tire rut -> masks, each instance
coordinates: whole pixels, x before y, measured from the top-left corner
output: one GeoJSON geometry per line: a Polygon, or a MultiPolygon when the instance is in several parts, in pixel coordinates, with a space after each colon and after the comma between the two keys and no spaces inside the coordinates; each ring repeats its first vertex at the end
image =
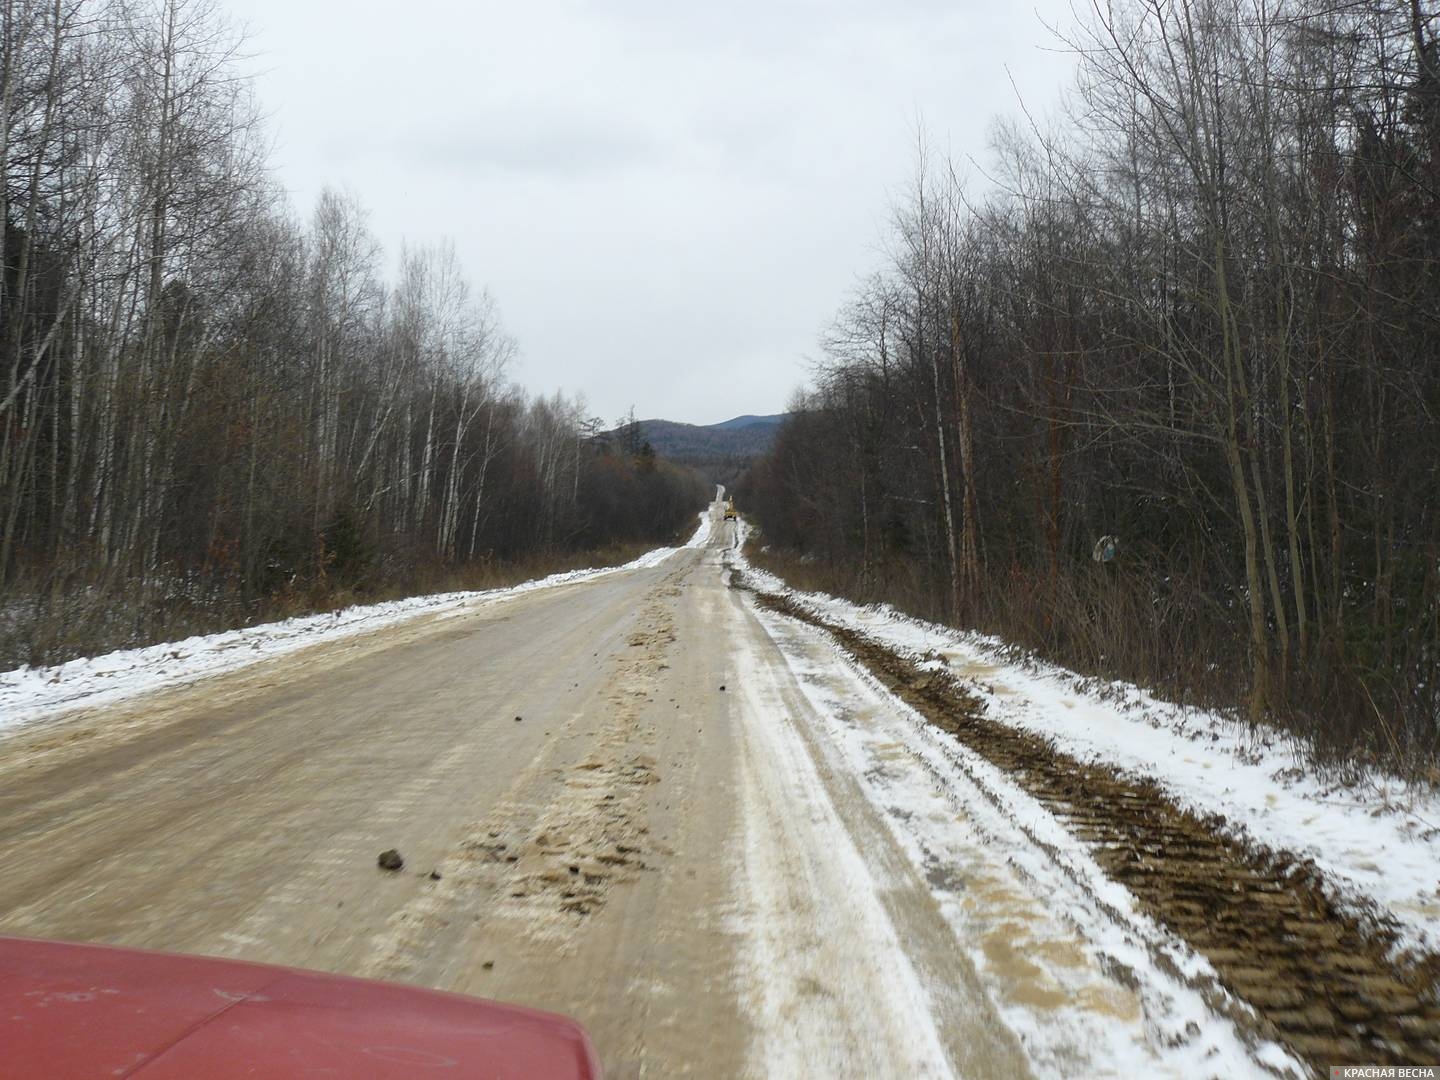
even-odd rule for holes
{"type": "MultiPolygon", "coordinates": [[[[759,605],[826,631],[905,703],[1004,772],[1066,825],[1110,877],[1130,890],[1143,909],[1211,962],[1224,986],[1258,1013],[1265,1033],[1280,1039],[1318,1072],[1339,1064],[1431,1064],[1440,1059],[1440,956],[1396,958],[1394,935],[1371,919],[1336,907],[1315,867],[1287,853],[1251,847],[1225,832],[1227,822],[1219,816],[1202,818],[1174,804],[1155,783],[1068,756],[1042,737],[985,717],[983,704],[953,674],[922,669],[919,660],[880,645],[860,633],[829,623],[786,597],[750,591],[759,605]]],[[[731,581],[744,589],[743,573],[735,570],[731,581]]]]}

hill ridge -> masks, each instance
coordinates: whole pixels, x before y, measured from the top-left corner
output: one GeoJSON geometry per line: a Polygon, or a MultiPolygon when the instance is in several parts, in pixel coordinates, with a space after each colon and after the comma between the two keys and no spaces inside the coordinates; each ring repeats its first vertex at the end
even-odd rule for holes
{"type": "MultiPolygon", "coordinates": [[[[640,439],[648,442],[658,455],[668,460],[690,466],[715,483],[730,483],[749,467],[752,460],[767,453],[786,414],[742,414],[716,424],[702,425],[656,418],[637,421],[640,439]]],[[[622,436],[622,429],[618,428],[604,434],[613,438],[622,436]]]]}

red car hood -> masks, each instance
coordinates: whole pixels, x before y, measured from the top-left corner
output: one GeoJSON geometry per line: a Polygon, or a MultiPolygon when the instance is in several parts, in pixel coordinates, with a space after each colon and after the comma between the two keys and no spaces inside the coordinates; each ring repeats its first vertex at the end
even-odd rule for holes
{"type": "Polygon", "coordinates": [[[428,1076],[574,1080],[599,1078],[599,1064],[583,1028],[561,1016],[439,992],[258,964],[103,947],[0,937],[0,1076],[22,1078],[140,1077],[144,1080],[250,1077],[410,1078],[428,1076]]]}

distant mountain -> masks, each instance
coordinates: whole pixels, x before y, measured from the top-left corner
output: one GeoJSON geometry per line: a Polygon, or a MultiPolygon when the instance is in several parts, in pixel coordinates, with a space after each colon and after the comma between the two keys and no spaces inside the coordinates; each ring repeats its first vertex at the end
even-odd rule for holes
{"type": "Polygon", "coordinates": [[[712,429],[727,430],[741,429],[754,426],[777,427],[785,418],[786,414],[760,415],[745,414],[726,421],[707,426],[712,429]]]}
{"type": "Polygon", "coordinates": [[[755,457],[767,452],[784,416],[743,416],[714,425],[695,425],[659,419],[640,420],[642,438],[647,439],[659,455],[678,461],[699,457],[728,456],[755,457]]]}
{"type": "MultiPolygon", "coordinates": [[[[764,415],[747,414],[713,425],[696,425],[660,419],[639,420],[639,439],[648,442],[660,457],[692,467],[716,483],[730,483],[749,466],[751,460],[767,453],[786,414],[764,415]]],[[[625,433],[617,429],[602,436],[615,440],[624,439],[625,433]]]]}

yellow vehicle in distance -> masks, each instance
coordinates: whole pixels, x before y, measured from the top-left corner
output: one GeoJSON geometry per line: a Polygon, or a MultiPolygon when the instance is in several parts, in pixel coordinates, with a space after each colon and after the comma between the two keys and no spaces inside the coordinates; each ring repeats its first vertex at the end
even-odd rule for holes
{"type": "Polygon", "coordinates": [[[724,520],[736,520],[737,514],[734,503],[734,499],[732,495],[727,501],[724,513],[724,520]]]}

